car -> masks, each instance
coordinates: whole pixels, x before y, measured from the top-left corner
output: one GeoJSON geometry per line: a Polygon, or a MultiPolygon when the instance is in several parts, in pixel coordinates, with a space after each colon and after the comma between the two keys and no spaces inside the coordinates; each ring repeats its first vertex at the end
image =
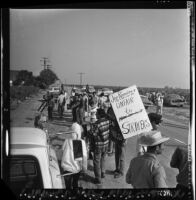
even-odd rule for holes
{"type": "Polygon", "coordinates": [[[54,87],[50,87],[49,89],[49,93],[55,95],[60,93],[60,87],[56,86],[54,87]]]}
{"type": "Polygon", "coordinates": [[[20,194],[25,188],[42,189],[61,189],[65,188],[63,179],[62,178],[55,150],[51,147],[48,141],[48,136],[46,132],[42,130],[37,128],[21,127],[12,127],[10,130],[10,136],[11,140],[10,142],[10,146],[9,167],[10,176],[9,177],[9,181],[11,190],[16,194],[20,194]]]}
{"type": "Polygon", "coordinates": [[[148,109],[149,106],[153,106],[154,105],[152,101],[149,100],[147,96],[143,95],[140,95],[141,98],[145,108],[148,109]]]}
{"type": "Polygon", "coordinates": [[[180,95],[174,94],[171,94],[167,95],[164,99],[164,105],[167,106],[171,106],[182,107],[184,106],[186,102],[180,95]]]}

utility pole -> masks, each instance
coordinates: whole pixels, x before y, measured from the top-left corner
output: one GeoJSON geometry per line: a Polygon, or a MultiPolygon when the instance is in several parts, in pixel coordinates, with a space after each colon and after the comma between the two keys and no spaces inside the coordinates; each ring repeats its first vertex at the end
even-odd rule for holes
{"type": "Polygon", "coordinates": [[[51,69],[52,67],[51,66],[53,65],[46,65],[46,69],[51,69]]]}
{"type": "Polygon", "coordinates": [[[44,68],[44,70],[48,68],[47,67],[49,60],[47,57],[41,57],[43,58],[39,61],[43,61],[43,65],[42,65],[44,68]]]}
{"type": "Polygon", "coordinates": [[[80,86],[82,86],[82,75],[86,74],[81,72],[77,74],[81,75],[80,76],[80,86]]]}

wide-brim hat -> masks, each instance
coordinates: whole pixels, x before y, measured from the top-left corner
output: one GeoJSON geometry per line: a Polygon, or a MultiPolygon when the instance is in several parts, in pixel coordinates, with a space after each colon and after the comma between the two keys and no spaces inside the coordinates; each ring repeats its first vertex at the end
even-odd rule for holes
{"type": "Polygon", "coordinates": [[[139,144],[141,144],[143,146],[155,146],[165,142],[169,140],[171,138],[167,137],[164,137],[162,136],[160,131],[150,131],[148,132],[142,133],[139,140],[139,144]]]}

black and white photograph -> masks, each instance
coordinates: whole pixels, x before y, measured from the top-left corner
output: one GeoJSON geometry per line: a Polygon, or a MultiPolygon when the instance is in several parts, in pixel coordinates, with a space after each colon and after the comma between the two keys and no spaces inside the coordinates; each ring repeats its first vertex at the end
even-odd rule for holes
{"type": "Polygon", "coordinates": [[[9,99],[9,129],[4,133],[5,155],[7,164],[7,185],[14,194],[24,200],[28,190],[51,189],[63,189],[62,191],[74,190],[79,188],[95,190],[128,189],[132,192],[136,189],[176,189],[187,192],[189,199],[194,185],[195,156],[193,153],[195,136],[193,136],[195,124],[193,108],[195,103],[194,94],[194,64],[191,45],[194,30],[189,7],[193,6],[193,2],[187,2],[187,8],[136,8],[121,9],[81,8],[30,8],[9,8],[9,66],[5,66],[9,74],[7,98],[9,99]]]}

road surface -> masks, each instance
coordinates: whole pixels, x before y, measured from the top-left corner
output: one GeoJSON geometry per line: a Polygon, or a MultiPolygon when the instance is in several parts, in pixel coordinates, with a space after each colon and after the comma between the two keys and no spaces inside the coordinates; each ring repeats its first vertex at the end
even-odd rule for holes
{"type": "MultiPolygon", "coordinates": [[[[166,136],[177,139],[178,140],[171,140],[166,144],[164,154],[159,156],[160,161],[164,167],[166,172],[167,178],[167,183],[168,187],[172,188],[176,186],[176,176],[178,172],[176,169],[170,168],[169,162],[170,162],[172,154],[177,146],[181,145],[188,144],[188,137],[189,132],[187,123],[183,124],[178,122],[178,123],[174,120],[168,119],[164,117],[162,125],[159,128],[163,135],[166,136]]],[[[114,179],[112,171],[115,170],[114,156],[108,156],[106,166],[106,175],[101,186],[94,184],[93,162],[90,159],[88,162],[88,168],[87,172],[80,177],[79,185],[84,188],[92,189],[101,188],[117,189],[118,188],[131,188],[133,187],[125,182],[125,176],[117,179],[114,179]]],[[[33,96],[29,99],[15,106],[12,106],[10,116],[11,117],[10,126],[14,127],[19,126],[33,127],[33,122],[36,111],[40,104],[38,100],[42,97],[45,92],[43,90],[42,93],[33,96]]],[[[66,137],[68,137],[68,134],[63,134],[61,135],[56,133],[68,131],[72,123],[72,116],[70,110],[65,110],[64,114],[63,119],[59,119],[57,112],[58,111],[54,111],[54,121],[47,123],[47,126],[49,133],[51,145],[55,148],[59,162],[60,162],[62,154],[61,147],[66,137]]],[[[136,154],[136,137],[132,137],[127,140],[126,159],[125,174],[129,166],[130,161],[136,154]]],[[[43,111],[47,116],[47,109],[43,111]]]]}

